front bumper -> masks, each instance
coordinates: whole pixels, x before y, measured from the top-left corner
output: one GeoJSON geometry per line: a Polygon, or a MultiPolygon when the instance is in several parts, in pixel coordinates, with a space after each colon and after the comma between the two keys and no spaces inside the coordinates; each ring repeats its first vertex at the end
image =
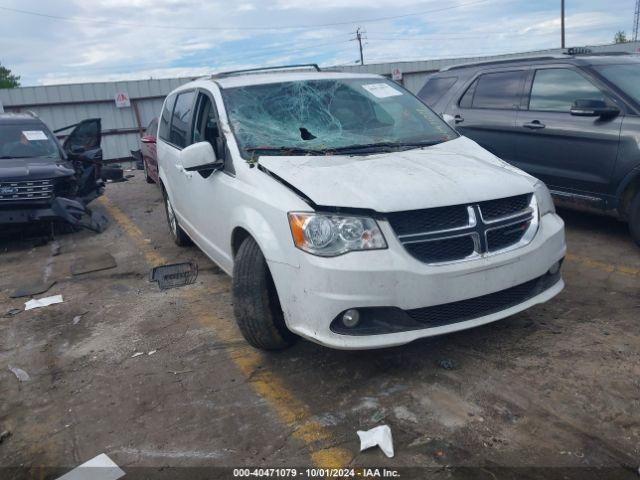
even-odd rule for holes
{"type": "MultiPolygon", "coordinates": [[[[333,258],[316,257],[302,252],[298,253],[299,266],[293,266],[277,262],[269,262],[287,324],[290,330],[308,339],[330,347],[342,349],[361,349],[386,347],[405,344],[418,339],[470,328],[501,319],[548,300],[559,293],[565,285],[561,278],[551,282],[516,304],[506,304],[480,316],[447,323],[391,333],[348,335],[332,330],[331,324],[343,311],[354,308],[381,307],[403,311],[422,310],[428,307],[454,303],[503,291],[544,277],[552,265],[562,260],[566,252],[563,221],[556,214],[548,214],[541,218],[538,231],[531,243],[519,249],[498,255],[484,257],[464,262],[431,266],[421,263],[410,256],[399,242],[388,224],[379,222],[389,246],[387,250],[356,252],[333,258]]],[[[387,323],[394,322],[391,315],[387,323]]]]}
{"type": "Polygon", "coordinates": [[[0,224],[22,224],[42,221],[57,220],[63,220],[73,225],[89,229],[93,231],[100,232],[104,231],[108,222],[104,215],[92,211],[83,203],[79,201],[56,196],[49,205],[27,205],[23,204],[11,205],[4,205],[0,212],[0,224]]]}

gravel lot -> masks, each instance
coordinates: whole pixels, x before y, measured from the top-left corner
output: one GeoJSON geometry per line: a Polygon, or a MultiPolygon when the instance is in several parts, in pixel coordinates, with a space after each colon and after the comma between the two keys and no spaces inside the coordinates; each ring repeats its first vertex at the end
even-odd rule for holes
{"type": "Polygon", "coordinates": [[[10,433],[0,444],[0,478],[53,478],[104,452],[132,477],[137,473],[194,478],[198,472],[210,478],[231,478],[231,470],[169,469],[165,467],[318,467],[339,466],[399,468],[403,478],[475,478],[609,478],[636,478],[640,455],[640,250],[632,244],[624,225],[612,219],[561,210],[567,226],[569,254],[564,265],[565,290],[551,302],[488,326],[392,349],[361,352],[336,352],[302,340],[285,352],[263,353],[246,345],[234,323],[229,278],[195,248],[175,247],[168,235],[160,191],[137,174],[129,182],[108,185],[107,196],[94,204],[111,218],[105,233],[82,232],[57,235],[58,249],[28,236],[0,239],[0,430],[10,433]],[[194,259],[201,267],[196,285],[164,291],[147,280],[151,266],[194,259]],[[24,308],[25,298],[9,298],[16,287],[45,277],[57,282],[44,296],[62,294],[64,303],[11,315],[4,312],[24,308]],[[396,456],[390,460],[375,448],[361,453],[356,431],[384,423],[392,428],[396,456]],[[72,276],[71,264],[109,252],[116,259],[117,268],[72,276]],[[20,383],[8,366],[23,368],[31,379],[20,383]],[[427,470],[401,470],[405,467],[421,467],[427,470]]]}

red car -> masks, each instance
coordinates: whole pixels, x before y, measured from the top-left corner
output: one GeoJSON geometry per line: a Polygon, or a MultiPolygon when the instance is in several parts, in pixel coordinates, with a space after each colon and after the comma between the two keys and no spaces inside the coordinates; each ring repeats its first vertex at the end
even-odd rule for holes
{"type": "Polygon", "coordinates": [[[152,119],[145,131],[145,135],[140,138],[140,151],[142,158],[145,175],[147,183],[159,183],[159,179],[156,144],[156,138],[158,126],[158,117],[152,119]]]}

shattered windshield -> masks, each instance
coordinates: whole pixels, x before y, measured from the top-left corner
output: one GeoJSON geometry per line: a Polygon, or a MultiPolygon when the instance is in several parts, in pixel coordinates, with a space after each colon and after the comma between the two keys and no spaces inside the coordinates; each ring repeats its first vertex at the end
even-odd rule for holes
{"type": "Polygon", "coordinates": [[[359,79],[331,79],[289,82],[231,88],[223,90],[224,101],[231,126],[240,148],[245,156],[319,154],[349,152],[358,153],[359,148],[365,153],[403,148],[413,148],[440,143],[457,137],[456,133],[438,116],[413,96],[387,80],[375,78],[359,79]]]}
{"type": "Polygon", "coordinates": [[[48,131],[42,129],[39,124],[30,124],[0,125],[0,159],[28,158],[37,157],[44,157],[56,159],[60,159],[60,153],[57,142],[48,131]]]}

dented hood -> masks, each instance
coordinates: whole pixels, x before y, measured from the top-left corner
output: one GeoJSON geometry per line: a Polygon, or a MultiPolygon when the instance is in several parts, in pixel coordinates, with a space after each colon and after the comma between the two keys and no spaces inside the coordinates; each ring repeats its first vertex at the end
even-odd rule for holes
{"type": "Polygon", "coordinates": [[[387,212],[428,208],[489,200],[532,192],[535,179],[494,156],[472,141],[464,137],[430,147],[401,152],[359,156],[332,156],[276,157],[264,156],[259,159],[260,165],[301,192],[319,206],[371,209],[380,212],[387,212]]]}

